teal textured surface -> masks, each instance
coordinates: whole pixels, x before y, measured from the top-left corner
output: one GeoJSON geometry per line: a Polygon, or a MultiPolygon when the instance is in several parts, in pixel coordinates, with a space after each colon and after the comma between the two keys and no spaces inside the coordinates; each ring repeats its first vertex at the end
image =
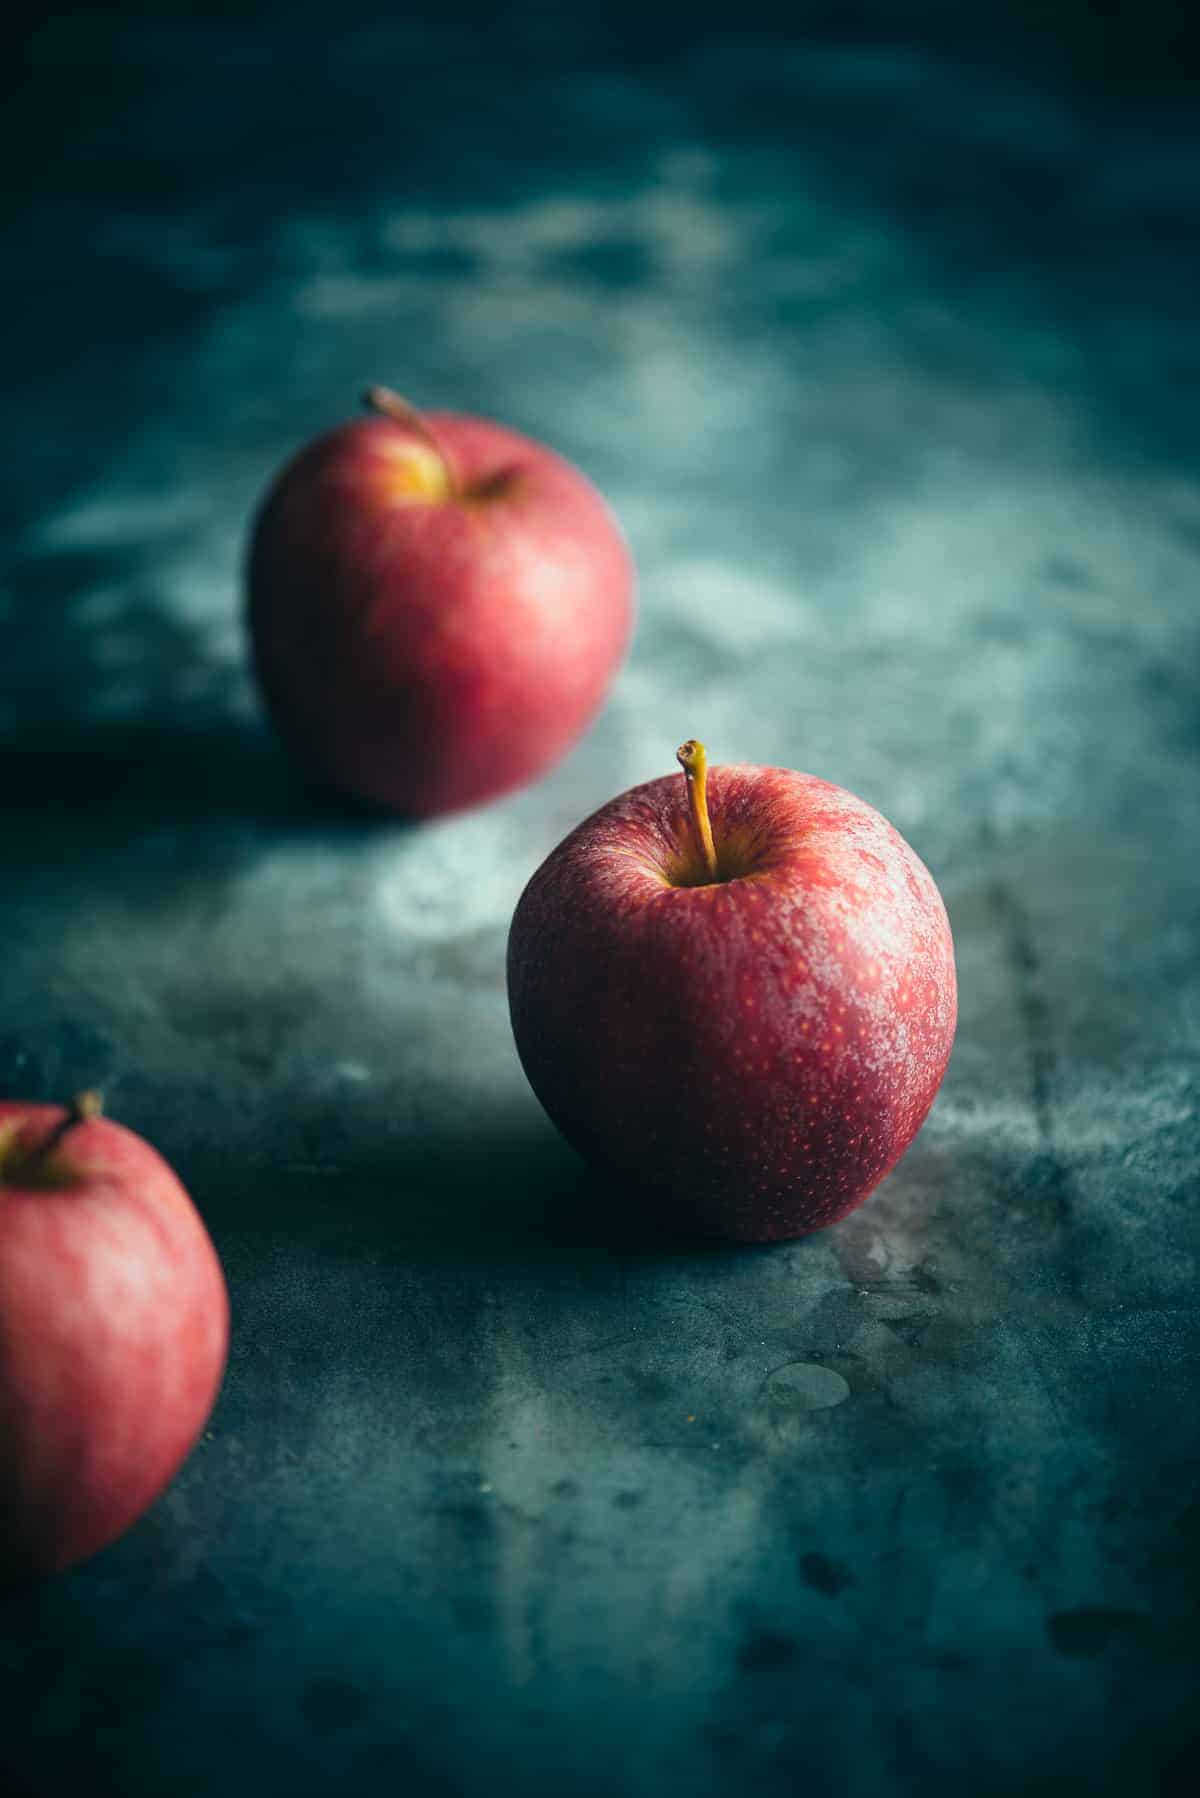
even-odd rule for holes
{"type": "Polygon", "coordinates": [[[1200,1553],[1195,1471],[1200,579],[1195,121],[1171,98],[1083,87],[916,32],[798,39],[729,18],[715,37],[602,28],[533,9],[502,23],[378,16],[340,35],[303,7],[289,19],[43,24],[8,112],[7,417],[0,681],[0,1090],[51,1099],[92,1084],[175,1164],[211,1228],[230,1278],[235,1342],[213,1427],[166,1498],[125,1540],[73,1576],[0,1599],[0,1784],[41,1797],[266,1793],[827,1795],[1169,1793],[1188,1784],[1200,1553]],[[894,822],[939,880],[957,939],[961,1023],[948,1077],[924,1132],[880,1192],[838,1228],[774,1250],[694,1250],[613,1233],[603,1192],[554,1135],[518,1068],[503,989],[505,931],[522,884],[569,827],[620,789],[672,770],[675,744],[694,732],[715,758],[797,766],[858,792],[894,822]],[[641,619],[631,658],[587,741],[542,783],[483,811],[416,829],[332,810],[294,779],[260,721],[247,672],[239,586],[248,515],[283,457],[353,409],[367,380],[513,424],[576,460],[615,505],[639,562],[641,619]],[[57,103],[71,119],[60,149],[34,154],[57,103]]]}

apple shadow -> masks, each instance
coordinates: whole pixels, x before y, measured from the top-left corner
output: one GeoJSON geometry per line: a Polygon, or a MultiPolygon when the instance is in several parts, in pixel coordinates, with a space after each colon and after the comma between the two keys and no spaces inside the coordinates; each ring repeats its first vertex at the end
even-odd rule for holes
{"type": "Polygon", "coordinates": [[[93,839],[125,841],[161,825],[241,819],[284,832],[355,831],[398,820],[319,783],[283,752],[263,723],[232,721],[199,724],[151,722],[78,724],[28,730],[0,742],[5,771],[0,818],[37,829],[37,857],[73,859],[93,839]],[[38,826],[49,816],[61,827],[53,832],[38,826]]]}
{"type": "MultiPolygon", "coordinates": [[[[88,861],[167,825],[217,826],[245,821],[264,833],[351,832],[398,821],[323,786],[280,747],[261,712],[249,710],[246,660],[214,655],[211,636],[163,594],[161,566],[186,532],[168,533],[88,548],[34,550],[16,556],[4,570],[10,638],[20,644],[20,663],[0,668],[0,827],[0,859],[60,868],[88,861]]],[[[207,862],[240,852],[214,835],[202,851],[207,862]]]]}
{"type": "Polygon", "coordinates": [[[705,1236],[662,1213],[652,1193],[607,1170],[588,1165],[573,1151],[527,1094],[508,1114],[474,1114],[458,1131],[446,1122],[429,1124],[398,1140],[380,1112],[365,1114],[349,1126],[338,1104],[330,1099],[308,1113],[307,1138],[325,1143],[321,1160],[304,1160],[283,1140],[289,1121],[279,1119],[268,1165],[255,1166],[206,1140],[196,1140],[176,1163],[222,1249],[256,1259],[286,1238],[316,1253],[431,1265],[542,1265],[599,1261],[694,1262],[763,1255],[798,1243],[741,1243],[705,1236]]]}

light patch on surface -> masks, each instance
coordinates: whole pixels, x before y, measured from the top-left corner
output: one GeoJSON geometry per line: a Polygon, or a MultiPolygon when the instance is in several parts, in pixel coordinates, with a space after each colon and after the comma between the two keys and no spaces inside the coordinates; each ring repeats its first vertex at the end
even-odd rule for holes
{"type": "Polygon", "coordinates": [[[698,631],[707,641],[738,656],[772,645],[793,643],[811,633],[812,626],[795,593],[766,579],[758,579],[733,562],[713,560],[681,563],[669,569],[654,591],[656,618],[670,623],[671,628],[698,631]]]}
{"type": "Polygon", "coordinates": [[[511,850],[512,820],[503,813],[493,810],[428,825],[381,858],[372,899],[384,925],[410,939],[444,939],[491,926],[506,926],[523,883],[511,850]]]}
{"type": "Polygon", "coordinates": [[[553,196],[506,211],[449,213],[404,212],[385,221],[380,232],[384,245],[402,255],[417,256],[451,247],[494,268],[527,269],[543,258],[615,243],[639,244],[666,271],[699,272],[732,260],[744,247],[745,213],[735,224],[727,211],[674,184],[703,172],[699,167],[676,162],[669,172],[672,179],[627,198],[553,196]]]}
{"type": "MultiPolygon", "coordinates": [[[[33,538],[40,546],[55,550],[133,546],[151,539],[163,539],[194,525],[208,514],[205,498],[182,493],[174,482],[156,489],[126,492],[111,497],[85,496],[51,515],[33,538]]],[[[105,495],[111,491],[106,482],[105,495]]]]}

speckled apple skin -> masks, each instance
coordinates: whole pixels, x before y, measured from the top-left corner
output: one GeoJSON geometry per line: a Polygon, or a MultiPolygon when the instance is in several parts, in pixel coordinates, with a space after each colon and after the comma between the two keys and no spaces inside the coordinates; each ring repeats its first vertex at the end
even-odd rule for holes
{"type": "Polygon", "coordinates": [[[593,718],[628,645],[633,617],[633,563],[611,511],[592,484],[560,456],[514,431],[481,419],[435,412],[423,418],[451,463],[462,497],[428,497],[428,451],[412,430],[388,418],[368,418],[336,430],[310,444],[285,468],[264,501],[253,532],[249,568],[249,618],[255,664],[269,711],[281,735],[299,758],[332,784],[383,808],[416,818],[469,807],[529,781],[567,752],[593,718]]]}
{"type": "Polygon", "coordinates": [[[522,1064],[546,1111],[581,1155],[636,1184],[638,1203],[672,1226],[737,1240],[769,1242],[829,1226],[864,1200],[904,1153],[927,1115],[950,1057],[956,1018],[956,978],[950,925],[933,877],[893,827],[864,801],[820,779],[783,769],[739,765],[712,768],[707,789],[718,854],[734,848],[747,873],[721,883],[681,887],[666,877],[694,857],[683,776],[659,778],[611,801],[569,835],[533,876],[518,903],[508,942],[508,982],[513,1029],[522,1064]]]}
{"type": "Polygon", "coordinates": [[[63,1115],[60,1107],[0,1102],[0,1580],[67,1567],[107,1545],[132,1524],[167,1485],[201,1432],[214,1404],[226,1360],[229,1314],[225,1283],[215,1250],[196,1210],[169,1165],[139,1136],[104,1118],[76,1125],[47,1164],[68,1183],[52,1188],[25,1185],[3,1174],[14,1152],[42,1141],[63,1115]]]}

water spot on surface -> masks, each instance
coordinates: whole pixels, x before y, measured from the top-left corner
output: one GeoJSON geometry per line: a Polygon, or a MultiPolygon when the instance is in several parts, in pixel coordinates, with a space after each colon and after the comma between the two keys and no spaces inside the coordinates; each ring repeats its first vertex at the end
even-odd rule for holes
{"type": "Polygon", "coordinates": [[[819,1552],[810,1552],[800,1556],[799,1565],[801,1576],[809,1587],[827,1597],[836,1597],[855,1583],[855,1577],[847,1566],[819,1552]]]}
{"type": "Polygon", "coordinates": [[[653,1371],[631,1366],[627,1371],[627,1376],[637,1395],[641,1400],[649,1402],[659,1402],[669,1397],[672,1389],[668,1381],[653,1371]]]}
{"type": "Polygon", "coordinates": [[[645,1496],[643,1492],[635,1490],[623,1490],[616,1494],[613,1501],[614,1506],[619,1509],[628,1510],[636,1508],[642,1504],[645,1496]]]}
{"type": "Polygon", "coordinates": [[[778,1368],[768,1376],[764,1384],[764,1395],[772,1408],[782,1411],[816,1411],[831,1408],[843,1402],[850,1394],[850,1386],[841,1374],[819,1363],[795,1362],[778,1368]]]}
{"type": "Polygon", "coordinates": [[[1055,1613],[1047,1617],[1045,1626],[1048,1637],[1059,1653],[1067,1656],[1092,1658],[1100,1655],[1120,1636],[1139,1621],[1138,1613],[1129,1610],[1101,1607],[1082,1607],[1055,1613]]]}
{"type": "Polygon", "coordinates": [[[891,1266],[891,1251],[881,1239],[872,1234],[864,1235],[857,1231],[844,1234],[836,1243],[837,1253],[846,1277],[856,1288],[872,1290],[884,1283],[891,1266]]]}
{"type": "Polygon", "coordinates": [[[716,1724],[703,1724],[699,1731],[700,1737],[716,1757],[723,1760],[734,1757],[744,1749],[745,1744],[744,1737],[738,1732],[725,1726],[716,1724]]]}
{"type": "Polygon", "coordinates": [[[1095,590],[1099,583],[1085,564],[1067,555],[1056,553],[1049,556],[1043,564],[1042,573],[1046,580],[1063,587],[1081,591],[1095,590]]]}
{"type": "Polygon", "coordinates": [[[335,1678],[319,1678],[307,1682],[300,1699],[298,1708],[305,1721],[318,1734],[329,1735],[356,1724],[367,1714],[368,1703],[363,1693],[350,1682],[335,1678]]]}
{"type": "Polygon", "coordinates": [[[753,1674],[774,1672],[793,1664],[799,1657],[799,1646],[795,1638],[777,1631],[762,1629],[748,1635],[739,1648],[736,1662],[740,1672],[753,1674]]]}
{"type": "Polygon", "coordinates": [[[440,1518],[456,1526],[463,1534],[470,1535],[486,1534],[491,1528],[493,1521],[491,1513],[486,1505],[477,1502],[465,1501],[438,1506],[435,1514],[440,1518]]]}
{"type": "Polygon", "coordinates": [[[927,1312],[883,1319],[884,1325],[910,1348],[916,1347],[934,1319],[934,1314],[927,1312]]]}

